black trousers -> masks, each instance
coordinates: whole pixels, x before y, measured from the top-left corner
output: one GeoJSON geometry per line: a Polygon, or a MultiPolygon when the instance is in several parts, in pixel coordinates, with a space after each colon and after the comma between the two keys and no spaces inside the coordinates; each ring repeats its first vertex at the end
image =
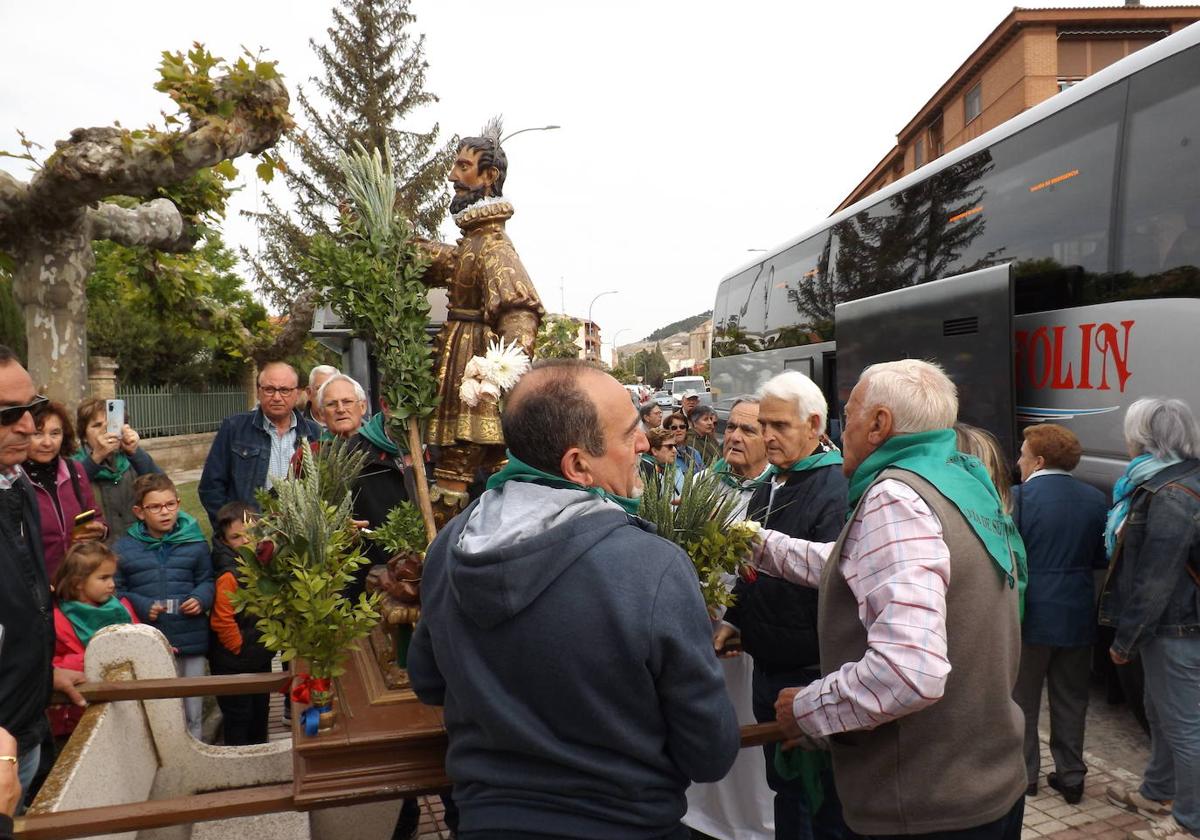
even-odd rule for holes
{"type": "MultiPolygon", "coordinates": [[[[216,700],[221,711],[223,720],[223,740],[225,745],[232,746],[268,743],[269,694],[243,695],[218,696],[216,700]]],[[[213,675],[239,673],[243,672],[223,668],[217,663],[210,660],[210,670],[213,675]]],[[[268,674],[272,668],[269,663],[255,672],[268,674]]]]}
{"type": "MultiPolygon", "coordinates": [[[[845,824],[832,773],[827,773],[824,778],[825,800],[816,814],[810,813],[805,802],[803,785],[800,779],[785,779],[776,771],[774,759],[777,744],[771,743],[763,746],[766,779],[769,787],[774,793],[775,837],[779,840],[845,840],[854,836],[845,824]]],[[[757,722],[771,722],[776,720],[774,705],[780,691],[784,688],[805,686],[819,678],[819,671],[816,667],[789,672],[767,674],[756,665],[753,670],[752,685],[753,711],[757,722]]]]}
{"type": "Polygon", "coordinates": [[[1037,784],[1040,772],[1040,748],[1038,725],[1043,685],[1048,688],[1050,720],[1050,746],[1058,779],[1068,787],[1081,784],[1087,771],[1083,758],[1085,723],[1089,694],[1091,646],[1055,647],[1022,643],[1018,678],[1014,688],[1014,698],[1025,715],[1024,754],[1029,784],[1037,784]]]}

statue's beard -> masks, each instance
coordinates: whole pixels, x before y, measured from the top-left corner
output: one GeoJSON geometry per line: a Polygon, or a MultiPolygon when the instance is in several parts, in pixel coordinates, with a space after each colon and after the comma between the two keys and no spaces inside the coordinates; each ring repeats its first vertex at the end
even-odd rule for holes
{"type": "Polygon", "coordinates": [[[487,197],[488,189],[487,185],[481,185],[474,189],[464,188],[462,184],[455,182],[456,191],[451,201],[450,208],[450,214],[455,215],[487,197]]]}

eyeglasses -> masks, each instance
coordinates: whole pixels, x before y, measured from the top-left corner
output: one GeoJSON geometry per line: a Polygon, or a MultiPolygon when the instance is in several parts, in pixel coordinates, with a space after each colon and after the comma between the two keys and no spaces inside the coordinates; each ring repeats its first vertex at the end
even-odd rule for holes
{"type": "Polygon", "coordinates": [[[671,425],[664,427],[669,431],[673,431],[686,430],[688,426],[684,425],[671,425]]]}
{"type": "Polygon", "coordinates": [[[325,402],[322,407],[326,410],[337,410],[335,409],[349,410],[361,401],[354,399],[343,399],[341,400],[330,400],[325,402]]]}
{"type": "Polygon", "coordinates": [[[10,426],[20,421],[27,411],[36,423],[47,414],[49,407],[49,399],[45,396],[39,395],[28,404],[9,406],[0,409],[0,426],[10,426]]]}
{"type": "Polygon", "coordinates": [[[673,450],[677,448],[677,445],[673,443],[665,443],[660,446],[660,448],[669,449],[673,450]]]}
{"type": "Polygon", "coordinates": [[[171,512],[179,509],[180,501],[177,499],[172,501],[161,503],[157,503],[140,506],[143,511],[153,514],[158,514],[164,512],[171,512]]]}
{"type": "Polygon", "coordinates": [[[259,388],[266,396],[271,397],[278,395],[286,398],[291,396],[299,388],[291,387],[284,387],[262,386],[260,384],[259,388]]]}

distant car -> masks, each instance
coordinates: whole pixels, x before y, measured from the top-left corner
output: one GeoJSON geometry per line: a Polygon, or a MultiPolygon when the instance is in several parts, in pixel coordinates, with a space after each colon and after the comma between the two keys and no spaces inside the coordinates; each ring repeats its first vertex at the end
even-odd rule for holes
{"type": "Polygon", "coordinates": [[[673,410],[674,404],[672,397],[667,391],[656,391],[650,398],[666,412],[673,410]]]}
{"type": "Polygon", "coordinates": [[[726,397],[714,403],[713,406],[717,416],[717,420],[716,433],[718,437],[723,439],[732,407],[738,398],[734,397],[726,397]]]}

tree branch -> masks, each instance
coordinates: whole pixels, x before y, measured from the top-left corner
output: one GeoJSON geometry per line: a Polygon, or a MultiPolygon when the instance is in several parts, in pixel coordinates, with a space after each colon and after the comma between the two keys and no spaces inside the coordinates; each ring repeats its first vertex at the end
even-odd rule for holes
{"type": "Polygon", "coordinates": [[[280,333],[270,345],[255,348],[252,355],[256,363],[260,365],[292,355],[300,349],[307,338],[313,322],[313,316],[318,300],[318,293],[311,289],[299,295],[288,311],[288,319],[280,333]]]}
{"type": "Polygon", "coordinates": [[[143,139],[131,139],[121,129],[110,127],[74,129],[69,140],[56,142],[56,150],[30,181],[28,197],[31,211],[54,216],[114,195],[150,196],[163,184],[179,183],[201,169],[244,154],[256,154],[272,146],[287,127],[288,93],[280,80],[261,80],[254,89],[237,96],[228,92],[224,96],[237,102],[233,115],[227,119],[210,116],[195,122],[185,131],[151,135],[143,139]]]}
{"type": "Polygon", "coordinates": [[[28,185],[19,181],[7,172],[0,170],[0,242],[4,241],[3,228],[20,216],[25,208],[28,185]]]}
{"type": "Polygon", "coordinates": [[[186,224],[174,203],[164,197],[140,205],[133,209],[127,209],[113,204],[103,203],[88,210],[88,218],[91,224],[92,239],[107,239],[128,247],[143,246],[169,252],[182,253],[190,251],[197,241],[191,226],[186,224]]]}

